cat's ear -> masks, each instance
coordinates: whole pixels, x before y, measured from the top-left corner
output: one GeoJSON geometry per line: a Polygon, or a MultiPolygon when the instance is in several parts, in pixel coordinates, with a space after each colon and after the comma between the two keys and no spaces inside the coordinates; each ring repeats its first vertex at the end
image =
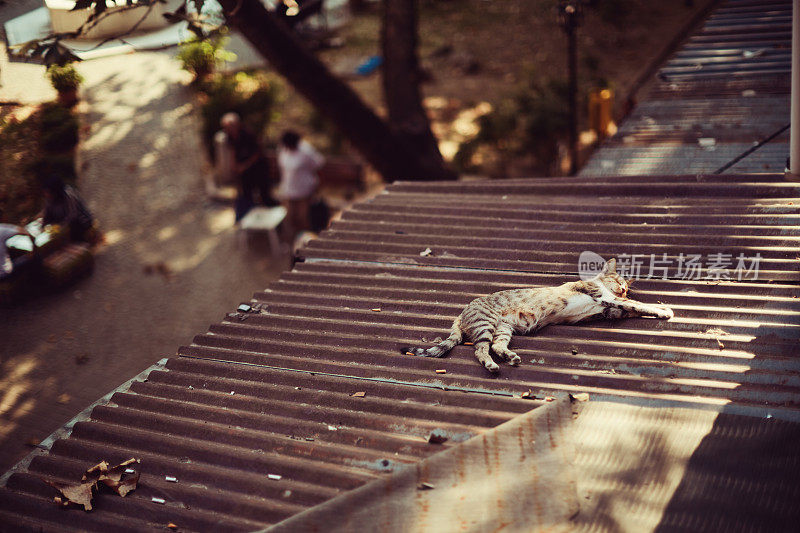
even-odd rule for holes
{"type": "Polygon", "coordinates": [[[602,273],[603,275],[607,275],[612,273],[616,273],[616,260],[617,259],[613,258],[606,262],[603,268],[602,273]]]}

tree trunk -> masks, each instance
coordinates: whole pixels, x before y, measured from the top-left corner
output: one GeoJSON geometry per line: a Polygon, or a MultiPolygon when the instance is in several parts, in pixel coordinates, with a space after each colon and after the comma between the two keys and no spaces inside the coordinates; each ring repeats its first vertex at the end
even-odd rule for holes
{"type": "Polygon", "coordinates": [[[387,181],[403,180],[431,180],[451,179],[456,176],[445,167],[440,157],[435,161],[423,154],[403,135],[398,134],[369,108],[350,87],[330,72],[308,49],[286,25],[265,9],[259,0],[219,0],[229,24],[241,32],[244,36],[269,62],[281,74],[322,113],[335,123],[338,128],[387,181]]]}
{"type": "Polygon", "coordinates": [[[384,58],[383,73],[383,86],[390,124],[417,152],[419,156],[433,164],[444,166],[436,139],[431,131],[429,119],[423,106],[419,88],[420,82],[420,71],[417,55],[417,19],[416,0],[384,0],[382,31],[382,46],[384,58]]]}

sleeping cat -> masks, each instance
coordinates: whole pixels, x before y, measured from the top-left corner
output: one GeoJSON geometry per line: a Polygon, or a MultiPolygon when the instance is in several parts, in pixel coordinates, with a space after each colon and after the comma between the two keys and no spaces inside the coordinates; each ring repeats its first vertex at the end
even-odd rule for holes
{"type": "Polygon", "coordinates": [[[454,321],[449,338],[428,349],[419,348],[402,350],[423,357],[442,357],[465,338],[475,344],[475,357],[489,372],[499,372],[499,367],[490,356],[489,349],[512,366],[517,366],[521,360],[516,353],[507,348],[513,333],[525,334],[553,323],[575,323],[583,320],[597,318],[619,318],[639,316],[652,316],[663,319],[673,318],[673,311],[666,307],[642,303],[627,298],[628,282],[616,272],[616,260],[611,258],[597,276],[585,281],[568,282],[556,287],[518,289],[501,291],[473,300],[454,321]]]}

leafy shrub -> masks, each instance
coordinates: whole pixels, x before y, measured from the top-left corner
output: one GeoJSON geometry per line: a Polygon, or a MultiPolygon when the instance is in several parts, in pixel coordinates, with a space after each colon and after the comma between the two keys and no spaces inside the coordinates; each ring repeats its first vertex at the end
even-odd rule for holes
{"type": "Polygon", "coordinates": [[[236,55],[232,52],[226,51],[224,48],[229,39],[223,35],[216,36],[202,40],[195,38],[181,45],[177,57],[181,61],[183,69],[193,74],[196,80],[202,80],[209,74],[213,72],[220,63],[232,61],[236,59],[236,55]]]}
{"type": "Polygon", "coordinates": [[[34,162],[29,165],[29,170],[37,180],[41,180],[51,175],[57,175],[63,179],[66,183],[75,183],[77,176],[75,169],[75,162],[72,154],[58,154],[42,153],[34,162]]]}
{"type": "Polygon", "coordinates": [[[527,156],[535,159],[535,166],[544,174],[551,173],[558,156],[558,143],[567,137],[569,130],[569,106],[567,98],[568,91],[564,83],[552,81],[541,82],[532,79],[510,96],[503,99],[491,112],[481,117],[478,122],[480,132],[472,139],[462,144],[453,162],[462,170],[474,170],[473,158],[480,149],[490,148],[501,161],[514,156],[527,156]]]}
{"type": "Polygon", "coordinates": [[[275,114],[275,106],[279,93],[279,85],[273,77],[263,73],[250,73],[240,72],[233,75],[219,75],[202,87],[205,97],[201,110],[203,121],[203,139],[212,160],[214,156],[213,143],[213,136],[220,128],[220,121],[223,115],[229,112],[236,112],[247,127],[257,134],[263,133],[275,114]]]}
{"type": "Polygon", "coordinates": [[[54,65],[48,67],[46,74],[55,90],[60,93],[74,89],[77,89],[84,80],[83,76],[79,73],[70,62],[62,66],[54,65]]]}
{"type": "Polygon", "coordinates": [[[0,192],[0,222],[23,223],[33,217],[42,207],[41,203],[42,195],[39,183],[41,178],[54,174],[69,182],[76,182],[74,153],[66,151],[74,147],[78,140],[78,119],[71,110],[53,102],[42,105],[21,121],[9,116],[0,120],[0,192]]]}
{"type": "Polygon", "coordinates": [[[49,151],[61,151],[68,150],[76,146],[78,142],[79,125],[77,117],[67,108],[55,103],[50,103],[42,106],[40,113],[40,122],[39,126],[41,134],[40,141],[42,148],[49,151]]]}

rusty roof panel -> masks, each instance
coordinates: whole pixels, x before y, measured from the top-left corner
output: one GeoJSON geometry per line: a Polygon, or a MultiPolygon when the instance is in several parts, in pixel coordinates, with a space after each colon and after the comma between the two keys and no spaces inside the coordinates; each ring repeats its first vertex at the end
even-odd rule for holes
{"type": "Polygon", "coordinates": [[[791,2],[780,0],[757,2],[728,0],[715,10],[702,27],[684,43],[659,71],[658,79],[643,100],[622,123],[617,132],[594,153],[580,172],[585,176],[604,176],[658,174],[691,174],[715,172],[750,150],[756,144],[777,134],[772,140],[728,169],[726,173],[771,173],[783,171],[788,154],[788,132],[778,133],[789,123],[789,105],[791,58],[791,2]]]}
{"type": "MultiPolygon", "coordinates": [[[[701,173],[780,121],[789,77],[771,72],[783,59],[785,2],[727,1],[698,35],[690,39],[669,69],[684,69],[679,79],[659,84],[635,123],[622,125],[632,142],[612,141],[586,169],[627,171],[654,175],[442,183],[397,183],[375,198],[356,205],[302,251],[303,262],[248,300],[250,310],[229,313],[172,357],[106,396],[45,442],[28,459],[2,478],[0,516],[4,530],[78,531],[138,531],[175,524],[182,531],[246,531],[270,526],[423,461],[504,424],[564,393],[590,393],[592,399],[635,406],[682,407],[775,419],[794,428],[800,423],[799,298],[800,187],[776,174],[747,174],[758,160],[748,158],[723,177],[701,173]],[[472,298],[506,288],[553,285],[576,279],[578,255],[586,249],[610,257],[661,259],[668,267],[635,283],[632,296],[645,302],[662,302],[676,310],[673,320],[634,319],[551,326],[511,342],[524,362],[490,376],[475,360],[470,346],[457,346],[446,359],[404,356],[403,347],[428,344],[447,334],[451,321],[472,298]],[[45,480],[71,482],[102,459],[114,463],[139,457],[140,487],[124,498],[103,492],[95,496],[93,512],[59,509],[45,480]],[[694,278],[679,271],[675,261],[696,254],[705,262],[716,256],[760,258],[757,278],[727,279],[724,271],[699,270],[694,278]],[[714,149],[687,154],[680,149],[697,146],[698,129],[716,109],[730,126],[714,149]],[[653,150],[626,168],[624,160],[639,143],[653,150]],[[717,107],[702,101],[715,95],[725,99],[717,107]],[[695,60],[704,65],[694,73],[684,68],[695,60]],[[429,442],[433,433],[448,439],[442,443],[429,442]],[[714,69],[732,76],[702,76],[714,69]],[[683,109],[675,101],[689,97],[683,109]]],[[[687,484],[670,519],[683,521],[693,486],[687,484]]],[[[783,142],[765,147],[769,165],[776,165],[783,142]]],[[[725,468],[736,485],[757,483],[725,468]]],[[[774,491],[769,505],[785,506],[774,491]]]]}
{"type": "Polygon", "coordinates": [[[0,491],[0,514],[9,524],[34,525],[45,530],[104,530],[121,521],[121,529],[139,530],[173,523],[186,530],[251,530],[274,524],[494,428],[564,392],[590,394],[592,398],[637,405],[680,406],[800,421],[800,364],[793,353],[800,337],[800,302],[797,298],[800,187],[774,175],[699,176],[603,179],[574,178],[447,183],[397,183],[372,200],[355,205],[301,253],[306,259],[249,300],[250,311],[229,313],[163,365],[111,395],[70,427],[69,438],[58,439],[9,476],[0,491]],[[476,362],[469,346],[458,346],[444,360],[404,356],[403,347],[428,344],[447,334],[451,321],[472,298],[498,290],[526,286],[551,286],[576,278],[578,254],[585,249],[616,256],[625,252],[673,258],[681,254],[762,254],[758,280],[683,279],[670,269],[665,279],[641,279],[634,285],[635,299],[671,305],[677,316],[668,322],[644,318],[547,327],[534,336],[515,337],[512,343],[523,363],[491,376],[476,362]],[[52,501],[55,492],[40,479],[68,481],[102,459],[117,462],[133,456],[141,459],[141,486],[124,499],[104,493],[95,497],[96,510],[89,513],[58,510],[52,501]],[[433,432],[448,438],[442,445],[427,442],[433,432]]]}

